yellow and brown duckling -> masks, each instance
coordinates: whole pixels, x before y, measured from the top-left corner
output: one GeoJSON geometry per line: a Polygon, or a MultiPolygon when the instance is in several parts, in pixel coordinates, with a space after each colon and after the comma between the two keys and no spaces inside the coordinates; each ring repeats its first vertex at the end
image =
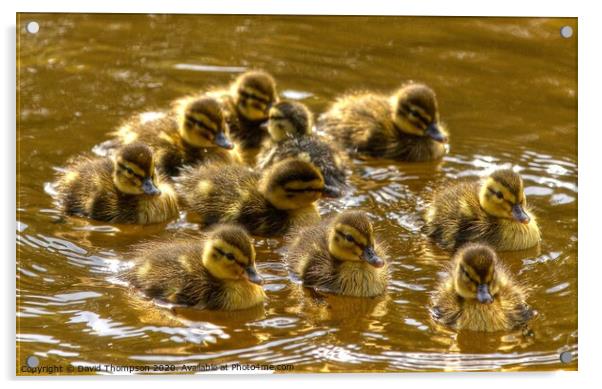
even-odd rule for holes
{"type": "Polygon", "coordinates": [[[361,211],[346,211],[336,216],[323,221],[317,225],[303,229],[297,234],[288,247],[286,259],[290,270],[302,280],[304,285],[328,293],[359,297],[370,297],[380,295],[385,292],[388,281],[387,263],[381,243],[376,240],[371,223],[366,213],[361,211]]]}
{"type": "Polygon", "coordinates": [[[469,244],[461,248],[455,255],[447,275],[442,281],[432,296],[431,313],[434,319],[445,325],[458,330],[485,331],[508,331],[522,326],[534,316],[534,311],[527,305],[525,289],[514,281],[509,273],[501,263],[493,249],[483,244],[469,244]]]}
{"type": "Polygon", "coordinates": [[[304,104],[292,101],[281,101],[272,106],[269,113],[268,130],[271,139],[266,141],[257,159],[259,168],[264,169],[281,160],[292,157],[296,157],[310,161],[321,170],[328,192],[334,197],[342,195],[347,175],[340,152],[333,147],[322,141],[312,133],[313,123],[313,116],[304,104]]]}
{"type": "Polygon", "coordinates": [[[326,113],[322,115],[317,126],[328,133],[336,140],[342,143],[353,152],[362,155],[412,162],[430,161],[441,158],[447,151],[448,135],[439,120],[439,113],[436,95],[430,87],[419,83],[411,83],[403,86],[392,96],[381,95],[372,93],[360,93],[344,96],[338,99],[326,113]]]}
{"type": "Polygon", "coordinates": [[[158,176],[155,171],[152,151],[146,144],[134,142],[118,149],[113,158],[92,158],[80,156],[72,160],[60,175],[57,181],[57,189],[59,202],[65,214],[85,216],[100,221],[129,224],[147,224],[165,222],[178,217],[177,196],[165,177],[158,176]]]}
{"type": "Polygon", "coordinates": [[[251,239],[244,229],[235,225],[219,225],[201,239],[188,239],[171,242],[152,242],[139,246],[136,251],[133,267],[124,272],[120,278],[150,297],[177,304],[181,304],[202,309],[217,310],[238,310],[252,307],[264,302],[266,296],[261,286],[262,280],[255,268],[255,250],[251,239]]]}
{"type": "Polygon", "coordinates": [[[151,120],[145,120],[144,115],[137,115],[111,134],[116,138],[103,144],[108,147],[127,144],[133,141],[141,141],[149,145],[154,151],[157,170],[169,176],[175,176],[179,174],[179,170],[183,165],[211,162],[222,162],[226,163],[241,162],[228,135],[228,128],[220,103],[214,98],[207,96],[183,98],[177,101],[172,112],[165,113],[151,120]]]}
{"type": "Polygon", "coordinates": [[[467,242],[481,242],[489,244],[498,250],[521,250],[536,246],[540,240],[540,231],[534,216],[528,209],[526,197],[524,193],[523,182],[519,174],[509,169],[495,171],[481,182],[477,180],[458,183],[435,194],[425,216],[427,234],[447,249],[454,249],[467,242]]]}
{"type": "Polygon", "coordinates": [[[256,70],[246,72],[239,76],[227,90],[217,90],[210,93],[222,102],[226,113],[226,120],[230,128],[230,132],[244,161],[254,167],[256,156],[265,140],[269,138],[265,123],[267,121],[270,108],[278,99],[275,79],[265,71],[256,70]]]}
{"type": "Polygon", "coordinates": [[[233,222],[243,225],[254,235],[269,236],[277,236],[285,234],[291,227],[310,224],[320,220],[315,203],[324,193],[324,181],[318,169],[310,163],[297,159],[288,159],[277,163],[260,174],[243,165],[202,166],[186,169],[177,180],[176,187],[182,207],[200,224],[206,226],[222,222],[233,222]]]}

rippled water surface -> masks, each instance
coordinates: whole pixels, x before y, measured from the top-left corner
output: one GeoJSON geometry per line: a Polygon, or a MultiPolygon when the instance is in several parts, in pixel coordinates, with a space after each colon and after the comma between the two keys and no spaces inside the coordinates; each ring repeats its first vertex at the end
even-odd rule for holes
{"type": "Polygon", "coordinates": [[[577,28],[575,19],[290,17],[122,15],[25,15],[21,15],[18,31],[19,48],[17,242],[17,371],[27,356],[35,354],[44,362],[63,366],[122,365],[252,363],[292,364],[295,371],[516,370],[577,368],[577,126],[576,39],[561,39],[559,30],[565,23],[577,28]],[[322,214],[357,206],[370,211],[381,235],[393,247],[392,278],[386,297],[366,300],[314,295],[290,280],[281,262],[282,241],[258,239],[258,268],[265,276],[269,301],[263,308],[230,314],[160,306],[140,298],[112,280],[112,275],[126,260],[127,248],[141,240],[197,234],[195,225],[180,223],[149,227],[112,226],[59,216],[45,187],[71,155],[88,151],[105,138],[105,133],[136,112],[159,110],[179,95],[226,83],[246,68],[264,68],[275,75],[282,96],[301,100],[319,114],[336,95],[351,89],[390,91],[409,78],[426,82],[437,91],[442,117],[452,133],[450,154],[439,164],[408,164],[358,161],[353,165],[352,190],[345,198],[320,204],[322,214]],[[532,325],[532,333],[456,334],[431,322],[425,305],[450,255],[430,243],[420,232],[420,215],[431,192],[460,178],[480,176],[499,165],[516,167],[524,178],[528,199],[538,216],[544,239],[539,249],[500,254],[517,277],[533,289],[529,301],[540,313],[532,325]],[[24,22],[34,19],[41,24],[36,36],[24,32],[24,22]],[[563,366],[558,357],[561,351],[571,351],[574,361],[563,366]]]}

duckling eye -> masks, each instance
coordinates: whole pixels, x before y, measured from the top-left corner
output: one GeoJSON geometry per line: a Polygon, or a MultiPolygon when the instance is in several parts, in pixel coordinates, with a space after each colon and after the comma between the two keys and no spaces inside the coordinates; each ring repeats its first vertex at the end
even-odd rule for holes
{"type": "Polygon", "coordinates": [[[225,255],[228,260],[233,261],[235,260],[235,256],[231,253],[229,253],[225,255]]]}
{"type": "Polygon", "coordinates": [[[345,237],[345,238],[348,242],[352,242],[354,240],[352,236],[348,234],[345,237]]]}
{"type": "Polygon", "coordinates": [[[502,199],[503,198],[503,194],[502,193],[498,191],[497,193],[496,191],[496,197],[497,195],[498,199],[502,199]]]}

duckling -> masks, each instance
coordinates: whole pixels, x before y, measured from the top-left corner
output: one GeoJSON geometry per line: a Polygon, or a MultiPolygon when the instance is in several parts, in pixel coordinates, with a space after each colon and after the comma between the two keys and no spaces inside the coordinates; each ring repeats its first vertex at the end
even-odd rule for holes
{"type": "Polygon", "coordinates": [[[135,141],[142,141],[149,145],[155,152],[156,166],[159,172],[171,176],[177,176],[181,167],[187,164],[192,164],[210,162],[219,162],[232,163],[241,162],[240,156],[233,150],[234,146],[228,136],[228,129],[221,106],[217,100],[205,95],[198,97],[189,97],[178,100],[172,112],[162,113],[162,116],[147,121],[141,114],[129,120],[117,130],[109,134],[116,138],[104,143],[102,147],[109,149],[135,141]]]}
{"type": "Polygon", "coordinates": [[[189,211],[195,220],[206,226],[221,222],[234,222],[245,226],[252,234],[264,236],[276,236],[285,234],[292,226],[306,225],[320,220],[315,203],[324,193],[324,181],[318,169],[310,163],[297,159],[287,159],[275,164],[261,174],[241,165],[201,166],[186,169],[177,180],[176,187],[183,209],[189,211]]]}
{"type": "Polygon", "coordinates": [[[264,302],[266,296],[261,286],[262,278],[258,275],[255,265],[255,250],[250,237],[244,229],[235,225],[219,225],[201,239],[184,239],[172,242],[150,243],[143,244],[137,248],[134,266],[121,274],[120,278],[150,297],[177,304],[181,304],[197,308],[213,310],[238,310],[252,307],[264,302]]]}
{"type": "Polygon", "coordinates": [[[139,142],[134,142],[120,148],[112,158],[92,158],[80,156],[72,160],[60,175],[56,183],[58,198],[64,213],[71,215],[79,215],[106,222],[130,224],[148,224],[165,222],[178,217],[177,197],[171,185],[167,182],[165,177],[156,175],[152,151],[147,145],[139,142]]]}
{"type": "Polygon", "coordinates": [[[304,285],[333,294],[360,297],[371,297],[379,295],[385,292],[388,281],[387,263],[382,245],[375,239],[372,225],[366,213],[361,211],[347,211],[324,221],[317,225],[301,230],[291,242],[288,248],[286,259],[290,270],[302,280],[304,285]]]}
{"type": "Polygon", "coordinates": [[[319,168],[324,178],[326,190],[332,197],[338,197],[342,195],[347,173],[343,166],[343,159],[338,150],[330,146],[312,134],[313,116],[306,106],[301,103],[292,101],[281,101],[272,106],[269,113],[268,129],[271,139],[265,142],[262,149],[258,155],[258,168],[264,169],[281,160],[292,157],[298,157],[309,161],[319,168]]]}
{"type": "Polygon", "coordinates": [[[441,158],[447,151],[448,135],[439,120],[439,112],[435,93],[429,86],[417,83],[410,83],[403,86],[392,96],[388,96],[370,93],[351,94],[338,99],[326,113],[322,115],[317,126],[330,134],[336,141],[340,142],[357,154],[411,162],[431,161],[441,158]]]}
{"type": "Polygon", "coordinates": [[[213,90],[210,95],[217,97],[223,104],[231,134],[244,161],[251,166],[255,166],[255,158],[264,141],[270,137],[265,127],[271,105],[278,100],[276,83],[272,76],[264,71],[257,70],[245,72],[236,79],[227,90],[213,90]]]}
{"type": "Polygon", "coordinates": [[[464,246],[455,254],[447,275],[437,288],[432,296],[431,311],[433,318],[443,324],[458,330],[483,331],[506,331],[520,327],[533,317],[535,313],[526,303],[526,293],[523,287],[516,283],[508,272],[500,262],[494,250],[488,246],[481,244],[469,244],[464,246]]]}
{"type": "Polygon", "coordinates": [[[521,250],[536,246],[540,240],[540,231],[534,216],[527,207],[527,203],[523,188],[523,181],[519,174],[509,169],[493,171],[481,184],[478,180],[459,183],[444,189],[434,195],[432,202],[427,209],[425,217],[427,234],[447,249],[456,248],[467,242],[480,241],[491,245],[498,250],[521,250]]]}

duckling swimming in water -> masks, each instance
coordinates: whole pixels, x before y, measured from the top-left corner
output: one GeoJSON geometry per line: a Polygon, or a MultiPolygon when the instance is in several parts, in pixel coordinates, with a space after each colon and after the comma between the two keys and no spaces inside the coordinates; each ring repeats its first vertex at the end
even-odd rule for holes
{"type": "Polygon", "coordinates": [[[234,222],[243,225],[254,235],[269,236],[283,235],[293,226],[306,225],[320,220],[315,203],[324,193],[324,181],[318,169],[310,163],[297,159],[286,159],[274,165],[260,174],[243,165],[212,165],[186,169],[177,180],[176,187],[183,209],[189,211],[195,220],[206,226],[222,222],[234,222]]]}
{"type": "Polygon", "coordinates": [[[540,240],[540,231],[534,216],[527,207],[527,203],[523,188],[523,182],[519,174],[509,169],[495,171],[482,182],[475,181],[461,182],[446,188],[435,194],[425,216],[426,226],[426,233],[447,249],[454,249],[467,242],[479,242],[488,243],[498,250],[521,250],[536,246],[540,240]]]}
{"type": "Polygon", "coordinates": [[[346,211],[338,215],[323,221],[317,225],[303,229],[297,234],[288,247],[286,259],[290,270],[294,272],[303,282],[305,286],[312,287],[329,293],[359,297],[370,297],[379,295],[385,292],[388,281],[387,263],[381,244],[375,239],[372,225],[364,211],[346,211]]]}
{"type": "Polygon", "coordinates": [[[157,170],[169,176],[178,176],[180,167],[190,164],[213,162],[223,162],[227,163],[242,162],[237,153],[233,150],[234,146],[228,136],[228,129],[220,103],[214,98],[205,95],[199,97],[179,99],[172,112],[168,112],[152,120],[145,120],[141,114],[131,119],[111,134],[116,138],[104,143],[101,148],[109,149],[135,141],[141,141],[147,144],[154,150],[157,170]]]}
{"type": "Polygon", "coordinates": [[[439,120],[438,105],[434,91],[426,85],[417,83],[410,83],[403,86],[392,96],[369,93],[352,94],[339,98],[319,120],[318,127],[329,133],[334,140],[341,142],[353,152],[362,155],[412,162],[430,161],[441,158],[447,151],[448,135],[439,120]]]}
{"type": "Polygon", "coordinates": [[[263,147],[257,158],[259,168],[264,169],[281,160],[292,157],[296,157],[310,161],[320,169],[329,192],[338,197],[342,194],[347,174],[343,165],[343,159],[339,151],[322,141],[316,136],[312,134],[313,116],[306,106],[301,103],[292,101],[281,101],[272,106],[269,113],[268,129],[271,139],[264,143],[263,147]]]}
{"type": "Polygon", "coordinates": [[[170,184],[166,183],[166,178],[156,175],[152,151],[146,144],[134,142],[119,148],[113,159],[109,158],[90,158],[82,156],[74,158],[60,175],[56,183],[59,202],[64,212],[69,215],[79,215],[106,222],[130,224],[148,224],[165,222],[178,216],[177,197],[170,184]]]}
{"type": "Polygon", "coordinates": [[[459,330],[484,331],[507,331],[520,327],[534,316],[534,311],[526,304],[526,293],[523,287],[517,284],[500,262],[494,250],[484,244],[468,244],[460,249],[455,255],[447,276],[440,284],[432,296],[431,313],[434,319],[449,327],[459,330]]]}
{"type": "Polygon", "coordinates": [[[147,243],[138,247],[133,267],[121,274],[121,278],[150,297],[174,303],[212,310],[238,310],[252,307],[264,302],[266,296],[261,286],[262,280],[255,269],[255,250],[250,237],[244,229],[235,225],[219,225],[201,239],[186,239],[173,242],[147,243]]]}
{"type": "Polygon", "coordinates": [[[251,166],[255,166],[255,158],[265,140],[270,137],[265,127],[271,105],[278,100],[275,79],[266,72],[257,70],[243,73],[227,90],[215,90],[210,93],[222,102],[226,115],[226,120],[230,128],[230,132],[244,161],[251,166]]]}

